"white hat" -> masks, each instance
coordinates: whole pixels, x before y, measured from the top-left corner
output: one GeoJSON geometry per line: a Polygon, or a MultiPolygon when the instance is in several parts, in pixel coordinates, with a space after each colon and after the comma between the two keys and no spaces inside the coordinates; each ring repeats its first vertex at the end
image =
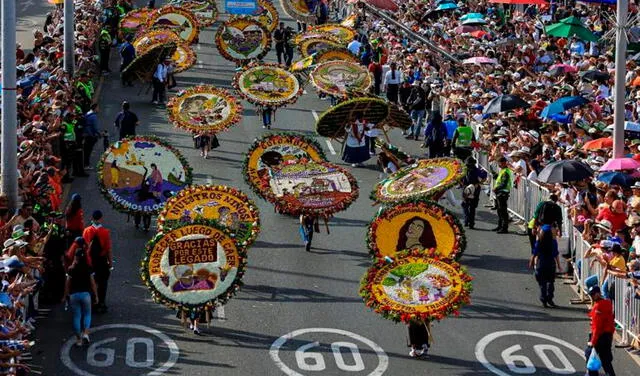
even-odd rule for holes
{"type": "Polygon", "coordinates": [[[567,133],[563,131],[559,131],[561,132],[558,132],[557,137],[562,137],[567,136],[567,133]]]}
{"type": "Polygon", "coordinates": [[[594,226],[602,229],[610,233],[612,232],[612,224],[610,221],[606,220],[602,220],[594,226]]]}

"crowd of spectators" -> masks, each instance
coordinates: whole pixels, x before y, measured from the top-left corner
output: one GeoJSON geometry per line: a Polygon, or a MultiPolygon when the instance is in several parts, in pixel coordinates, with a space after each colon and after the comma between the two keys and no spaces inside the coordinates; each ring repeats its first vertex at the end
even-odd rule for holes
{"type": "MultiPolygon", "coordinates": [[[[386,12],[401,23],[458,59],[460,63],[453,62],[407,35],[397,27],[369,13],[361,13],[357,22],[358,35],[349,47],[375,76],[373,91],[402,106],[413,118],[413,126],[406,134],[408,138],[418,140],[429,150],[428,157],[450,154],[455,129],[461,125],[471,125],[475,130],[473,146],[478,152],[485,154],[490,165],[505,156],[518,182],[525,178],[535,183],[541,170],[552,162],[574,158],[587,163],[595,172],[592,178],[582,181],[544,186],[557,196],[585,240],[595,245],[589,256],[604,265],[605,274],[628,278],[638,287],[640,263],[636,258],[636,251],[640,249],[640,182],[632,186],[634,177],[640,177],[639,171],[619,171],[630,176],[629,185],[606,184],[597,179],[599,168],[612,157],[611,141],[598,148],[584,148],[587,141],[612,137],[613,122],[615,61],[614,57],[615,35],[606,32],[615,29],[615,6],[569,1],[540,6],[520,6],[492,3],[485,0],[463,2],[410,0],[397,3],[400,9],[386,12]],[[571,16],[576,17],[599,39],[591,43],[576,37],[559,38],[547,35],[545,27],[571,16]],[[488,114],[483,111],[492,99],[505,94],[516,95],[531,106],[512,111],[488,114]],[[550,116],[541,113],[548,104],[567,96],[582,96],[587,103],[550,116]],[[480,13],[483,22],[463,24],[460,19],[468,13],[480,13]],[[456,9],[434,11],[443,2],[455,3],[456,9]],[[441,139],[434,137],[434,123],[443,128],[441,139]]],[[[626,79],[625,120],[630,123],[640,122],[640,67],[635,54],[628,54],[626,79]]],[[[640,134],[626,132],[624,154],[640,161],[640,134]]],[[[630,1],[630,14],[637,14],[638,1],[630,1]]],[[[634,46],[637,26],[632,25],[630,41],[634,46]]]]}
{"type": "Polygon", "coordinates": [[[72,182],[73,177],[88,177],[83,159],[85,145],[95,136],[83,130],[85,114],[90,111],[94,93],[93,79],[98,68],[94,42],[109,17],[103,10],[116,5],[114,1],[75,0],[75,58],[76,74],[72,77],[63,70],[64,49],[63,44],[63,10],[59,5],[48,14],[42,29],[34,29],[32,50],[25,50],[19,43],[16,48],[17,70],[18,183],[19,187],[18,202],[9,202],[7,196],[0,196],[0,242],[3,246],[0,262],[0,277],[2,284],[0,291],[0,374],[26,374],[29,370],[20,356],[34,344],[29,339],[34,327],[38,301],[42,303],[59,303],[64,293],[63,252],[69,247],[69,239],[77,234],[67,229],[67,218],[63,212],[63,184],[72,182]],[[17,206],[15,214],[9,210],[17,206]]]}

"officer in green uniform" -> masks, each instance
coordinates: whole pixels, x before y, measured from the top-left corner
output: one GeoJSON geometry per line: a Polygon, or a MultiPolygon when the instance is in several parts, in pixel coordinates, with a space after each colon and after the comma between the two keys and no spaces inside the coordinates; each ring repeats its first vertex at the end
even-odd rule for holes
{"type": "Polygon", "coordinates": [[[100,62],[100,68],[102,73],[106,73],[110,72],[109,65],[110,54],[112,41],[112,38],[107,26],[101,30],[98,40],[98,46],[100,62]]]}
{"type": "Polygon", "coordinates": [[[513,185],[514,179],[512,171],[508,167],[506,157],[500,157],[498,160],[498,164],[500,168],[494,183],[493,192],[495,193],[498,219],[498,226],[493,230],[499,233],[508,233],[508,227],[509,219],[507,203],[513,185]]]}
{"type": "Polygon", "coordinates": [[[458,158],[464,161],[471,156],[472,152],[472,144],[475,140],[475,136],[473,130],[470,126],[466,125],[464,118],[458,119],[458,126],[454,132],[452,140],[452,143],[454,147],[454,155],[458,158]]]}

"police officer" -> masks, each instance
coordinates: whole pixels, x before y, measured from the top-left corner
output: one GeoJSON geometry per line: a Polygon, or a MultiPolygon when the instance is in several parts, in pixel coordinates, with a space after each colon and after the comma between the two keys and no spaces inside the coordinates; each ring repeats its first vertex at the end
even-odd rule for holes
{"type": "Polygon", "coordinates": [[[454,147],[454,155],[458,158],[464,161],[471,156],[472,150],[471,144],[475,141],[475,136],[473,130],[470,126],[466,125],[464,118],[460,118],[458,121],[458,126],[455,130],[453,136],[452,143],[454,147]]]}
{"type": "Polygon", "coordinates": [[[505,157],[500,157],[498,160],[498,165],[500,170],[497,174],[493,189],[496,197],[496,201],[498,220],[498,226],[492,230],[501,233],[508,233],[508,227],[509,219],[507,203],[513,184],[514,179],[512,171],[508,167],[507,161],[505,157]]]}

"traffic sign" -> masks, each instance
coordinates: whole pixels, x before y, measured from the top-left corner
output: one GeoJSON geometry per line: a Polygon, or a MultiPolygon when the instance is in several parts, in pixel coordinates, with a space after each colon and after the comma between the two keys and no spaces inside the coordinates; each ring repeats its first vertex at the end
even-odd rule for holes
{"type": "Polygon", "coordinates": [[[225,0],[225,8],[229,14],[237,14],[246,15],[253,14],[256,10],[257,4],[256,0],[225,0]]]}
{"type": "Polygon", "coordinates": [[[569,375],[582,373],[578,370],[584,370],[585,359],[583,350],[564,340],[546,334],[528,331],[508,330],[491,333],[484,337],[476,344],[475,355],[478,361],[493,374],[500,376],[509,376],[527,374],[548,374],[569,375]]]}
{"type": "Polygon", "coordinates": [[[92,343],[81,350],[74,348],[75,337],[70,338],[62,347],[60,356],[63,364],[76,375],[83,376],[92,376],[122,374],[132,372],[147,371],[143,375],[158,376],[163,374],[175,365],[179,356],[179,349],[176,343],[162,332],[142,325],[124,324],[109,324],[91,329],[91,335],[92,343]]]}
{"type": "Polygon", "coordinates": [[[382,376],[388,367],[388,357],[382,348],[374,342],[362,336],[345,330],[330,328],[304,328],[293,331],[282,336],[273,342],[270,351],[270,356],[280,370],[288,376],[303,376],[307,374],[316,374],[321,371],[327,374],[363,372],[370,376],[382,376]]]}

